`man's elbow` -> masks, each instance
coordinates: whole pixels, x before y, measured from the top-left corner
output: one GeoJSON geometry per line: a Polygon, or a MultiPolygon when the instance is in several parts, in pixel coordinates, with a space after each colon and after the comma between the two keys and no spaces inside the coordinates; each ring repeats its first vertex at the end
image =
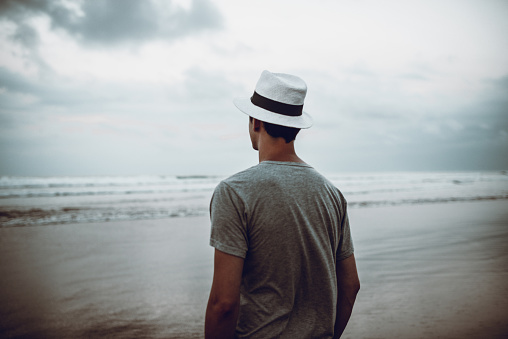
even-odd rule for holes
{"type": "Polygon", "coordinates": [[[344,294],[350,296],[356,297],[360,289],[360,282],[358,274],[356,267],[356,263],[355,259],[354,254],[342,261],[337,261],[336,266],[337,283],[338,287],[339,293],[344,294]]]}
{"type": "Polygon", "coordinates": [[[351,293],[352,293],[356,296],[360,290],[360,281],[358,280],[356,280],[352,285],[350,288],[351,289],[351,293]]]}
{"type": "Polygon", "coordinates": [[[219,316],[223,318],[227,318],[232,315],[234,315],[237,311],[239,307],[239,301],[237,300],[219,299],[213,299],[215,300],[211,300],[210,305],[209,305],[212,312],[219,316]]]}
{"type": "Polygon", "coordinates": [[[237,321],[239,306],[239,302],[230,300],[218,299],[213,298],[209,300],[205,318],[205,338],[222,338],[220,339],[229,338],[233,338],[237,321]]]}
{"type": "Polygon", "coordinates": [[[339,286],[339,293],[340,293],[346,296],[350,299],[354,300],[359,292],[360,288],[360,282],[357,278],[355,280],[344,282],[339,286]]]}
{"type": "Polygon", "coordinates": [[[349,287],[349,291],[355,298],[356,296],[360,290],[360,283],[359,279],[354,279],[356,280],[352,281],[349,287]]]}

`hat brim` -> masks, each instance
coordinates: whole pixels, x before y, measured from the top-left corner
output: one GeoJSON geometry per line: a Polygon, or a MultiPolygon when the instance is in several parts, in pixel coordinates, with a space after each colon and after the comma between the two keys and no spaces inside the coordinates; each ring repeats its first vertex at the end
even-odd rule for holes
{"type": "Polygon", "coordinates": [[[242,112],[258,120],[278,125],[289,127],[304,129],[310,128],[314,122],[311,117],[307,112],[302,112],[302,116],[287,116],[269,111],[255,105],[251,102],[250,98],[238,98],[233,100],[234,105],[242,112]]]}

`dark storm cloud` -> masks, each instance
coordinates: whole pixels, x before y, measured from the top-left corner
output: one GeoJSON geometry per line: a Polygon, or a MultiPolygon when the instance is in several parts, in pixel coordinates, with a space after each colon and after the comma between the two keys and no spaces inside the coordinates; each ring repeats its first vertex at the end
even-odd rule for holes
{"type": "MultiPolygon", "coordinates": [[[[51,20],[52,29],[61,29],[85,43],[104,45],[128,42],[137,42],[152,39],[158,39],[173,40],[194,33],[206,30],[221,28],[221,15],[209,0],[193,0],[188,10],[175,6],[170,6],[171,10],[162,10],[149,1],[126,0],[94,1],[85,1],[81,7],[82,15],[58,2],[47,0],[26,0],[20,1],[9,0],[0,2],[0,17],[7,18],[19,24],[13,38],[25,44],[33,44],[37,42],[37,36],[34,30],[25,24],[24,20],[35,15],[46,14],[51,20]]],[[[170,1],[165,3],[171,5],[170,1]]]]}

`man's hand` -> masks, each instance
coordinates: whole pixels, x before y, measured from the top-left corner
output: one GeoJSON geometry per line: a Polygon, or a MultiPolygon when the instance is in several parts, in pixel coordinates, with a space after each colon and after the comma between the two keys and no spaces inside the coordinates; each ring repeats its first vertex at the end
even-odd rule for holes
{"type": "Polygon", "coordinates": [[[214,261],[214,273],[212,286],[206,311],[205,322],[205,339],[218,338],[234,338],[238,315],[240,299],[240,289],[244,259],[231,255],[227,254],[216,249],[214,261]]]}

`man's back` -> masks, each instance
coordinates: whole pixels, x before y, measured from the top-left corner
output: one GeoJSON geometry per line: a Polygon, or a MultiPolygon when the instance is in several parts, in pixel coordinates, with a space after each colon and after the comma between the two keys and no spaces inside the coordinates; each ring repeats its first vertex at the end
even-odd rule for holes
{"type": "Polygon", "coordinates": [[[303,163],[264,161],[258,165],[237,174],[223,181],[216,189],[211,204],[211,216],[212,222],[211,245],[222,252],[244,258],[237,336],[254,338],[287,337],[331,337],[333,333],[337,295],[337,285],[335,267],[336,260],[341,260],[353,254],[346,209],[346,203],[341,193],[328,181],[311,167],[303,163]]]}
{"type": "Polygon", "coordinates": [[[249,116],[249,135],[253,149],[258,151],[259,165],[228,178],[217,186],[211,204],[211,217],[212,227],[210,243],[215,248],[213,280],[205,318],[205,338],[234,338],[235,337],[264,338],[314,338],[339,337],[347,324],[360,286],[353,252],[345,201],[342,195],[331,183],[309,166],[296,154],[294,141],[299,131],[312,126],[312,117],[302,109],[308,87],[301,78],[288,74],[263,71],[252,96],[235,99],[234,104],[242,112],[249,116]]]}

